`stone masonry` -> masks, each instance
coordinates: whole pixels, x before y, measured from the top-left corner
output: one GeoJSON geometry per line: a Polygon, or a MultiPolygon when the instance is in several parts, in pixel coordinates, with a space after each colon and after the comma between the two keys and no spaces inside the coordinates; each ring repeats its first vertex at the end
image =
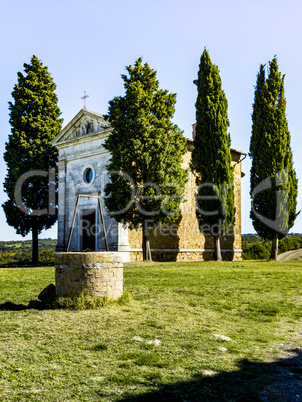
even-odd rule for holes
{"type": "MultiPolygon", "coordinates": [[[[189,179],[186,185],[184,199],[180,204],[181,216],[178,221],[161,227],[154,230],[149,230],[150,243],[153,261],[196,261],[209,260],[213,259],[214,247],[214,240],[212,236],[206,236],[200,231],[195,212],[196,207],[195,202],[195,193],[197,188],[194,175],[189,168],[193,146],[192,140],[187,139],[187,148],[188,150],[183,159],[183,168],[189,170],[189,179]]],[[[235,150],[231,149],[232,163],[234,170],[234,195],[235,213],[233,230],[221,239],[222,256],[224,260],[235,261],[241,261],[241,178],[242,176],[240,159],[243,154],[235,150]]],[[[142,247],[142,229],[136,230],[129,230],[129,242],[131,251],[130,255],[131,261],[141,261],[143,257],[141,249],[142,247]]]]}
{"type": "MultiPolygon", "coordinates": [[[[142,230],[132,230],[121,223],[117,223],[109,214],[104,204],[104,188],[110,178],[106,167],[110,159],[110,155],[104,147],[104,143],[113,130],[101,114],[82,109],[67,125],[52,143],[59,150],[58,165],[58,239],[57,252],[67,251],[76,253],[87,249],[92,252],[105,250],[104,232],[101,223],[101,216],[96,197],[99,197],[102,206],[108,244],[110,252],[118,252],[123,262],[138,261],[142,259],[142,230]],[[92,242],[86,247],[87,233],[94,233],[92,242]],[[79,202],[76,215],[75,208],[79,196],[79,202]],[[72,236],[71,232],[72,222],[74,222],[72,236]]],[[[213,258],[214,246],[213,237],[205,234],[199,226],[196,216],[196,207],[195,196],[196,190],[195,177],[189,169],[189,179],[186,185],[184,200],[180,204],[181,215],[178,221],[150,231],[150,240],[152,259],[160,261],[180,261],[207,260],[213,258]]],[[[232,162],[234,170],[235,215],[233,232],[221,239],[222,256],[224,260],[241,260],[241,179],[243,175],[241,168],[241,161],[245,158],[243,152],[231,148],[232,162]]],[[[193,146],[193,140],[187,138],[187,152],[184,156],[182,165],[185,169],[189,168],[193,146]]],[[[193,139],[195,126],[193,124],[193,139]]]]}
{"type": "Polygon", "coordinates": [[[123,265],[121,257],[117,252],[76,252],[64,253],[56,253],[55,264],[55,270],[56,292],[58,296],[69,297],[76,297],[83,293],[92,297],[103,297],[107,296],[111,299],[117,299],[123,294],[123,265]]]}

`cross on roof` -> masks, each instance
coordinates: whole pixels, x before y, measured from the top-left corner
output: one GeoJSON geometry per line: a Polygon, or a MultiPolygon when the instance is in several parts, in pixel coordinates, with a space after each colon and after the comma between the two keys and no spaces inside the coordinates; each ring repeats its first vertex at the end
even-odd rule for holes
{"type": "Polygon", "coordinates": [[[84,109],[88,109],[86,107],[86,98],[90,97],[88,96],[90,95],[86,95],[86,91],[84,91],[84,96],[80,98],[84,100],[84,109]]]}

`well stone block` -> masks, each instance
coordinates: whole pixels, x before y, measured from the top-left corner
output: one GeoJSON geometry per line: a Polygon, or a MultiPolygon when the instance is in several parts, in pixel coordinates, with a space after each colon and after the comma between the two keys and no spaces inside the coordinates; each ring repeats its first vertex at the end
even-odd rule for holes
{"type": "Polygon", "coordinates": [[[57,296],[70,297],[78,297],[82,292],[86,295],[94,297],[103,297],[107,296],[111,299],[117,299],[123,294],[123,265],[121,256],[115,252],[58,252],[55,257],[55,270],[56,292],[57,296]]]}

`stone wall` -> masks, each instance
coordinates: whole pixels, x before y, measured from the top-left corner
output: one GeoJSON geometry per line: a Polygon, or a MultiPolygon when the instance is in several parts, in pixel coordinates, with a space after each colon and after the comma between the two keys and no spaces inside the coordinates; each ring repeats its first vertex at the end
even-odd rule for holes
{"type": "MultiPolygon", "coordinates": [[[[214,243],[213,237],[205,235],[200,231],[198,221],[195,214],[196,207],[195,202],[196,183],[194,174],[189,170],[189,179],[186,185],[184,200],[180,206],[181,212],[181,216],[179,220],[169,225],[164,225],[154,230],[149,231],[152,258],[157,261],[200,261],[213,259],[214,243]]],[[[224,260],[241,260],[241,165],[240,161],[241,153],[232,150],[232,165],[234,168],[234,194],[235,214],[234,227],[230,234],[221,238],[221,242],[222,256],[224,260]]],[[[130,247],[130,257],[131,261],[138,261],[142,260],[142,230],[129,230],[128,238],[130,247]]],[[[188,152],[184,155],[183,164],[183,168],[189,168],[191,157],[192,145],[188,144],[188,152]]]]}
{"type": "MultiPolygon", "coordinates": [[[[188,250],[184,251],[180,250],[170,250],[164,249],[162,250],[152,250],[152,260],[157,262],[164,261],[168,262],[171,261],[187,261],[191,262],[196,261],[209,261],[214,259],[214,250],[188,250]]],[[[222,256],[223,261],[242,261],[241,251],[235,251],[231,252],[229,251],[221,250],[222,256]]],[[[143,261],[143,255],[142,251],[132,251],[130,254],[131,262],[139,262],[143,261]]]]}
{"type": "Polygon", "coordinates": [[[55,270],[56,292],[58,296],[69,297],[78,297],[83,291],[85,295],[95,297],[103,297],[107,296],[111,299],[117,299],[123,294],[123,265],[120,253],[112,252],[73,252],[67,253],[63,252],[61,253],[56,253],[55,260],[55,270]]]}

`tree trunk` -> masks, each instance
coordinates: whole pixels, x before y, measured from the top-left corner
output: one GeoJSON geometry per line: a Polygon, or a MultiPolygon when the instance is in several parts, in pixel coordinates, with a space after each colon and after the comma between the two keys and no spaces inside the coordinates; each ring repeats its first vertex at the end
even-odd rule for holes
{"type": "Polygon", "coordinates": [[[279,240],[278,233],[275,232],[272,239],[272,247],[271,251],[270,260],[277,260],[278,252],[278,244],[279,240]]]}
{"type": "Polygon", "coordinates": [[[150,242],[149,237],[149,233],[148,226],[146,225],[144,225],[143,230],[143,259],[144,261],[149,260],[151,261],[152,260],[151,253],[150,242]]]}
{"type": "Polygon", "coordinates": [[[32,263],[34,264],[38,263],[38,229],[34,226],[33,225],[32,232],[32,263]]]}
{"type": "Polygon", "coordinates": [[[215,236],[214,239],[214,259],[217,261],[222,261],[221,251],[220,244],[220,236],[215,236]]]}

